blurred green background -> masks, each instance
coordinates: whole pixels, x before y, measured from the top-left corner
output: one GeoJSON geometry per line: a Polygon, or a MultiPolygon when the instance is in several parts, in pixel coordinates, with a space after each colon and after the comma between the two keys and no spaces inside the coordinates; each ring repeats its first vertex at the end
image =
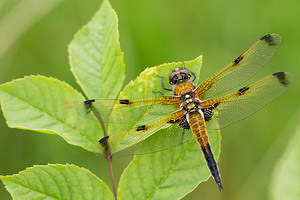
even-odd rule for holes
{"type": "MultiPolygon", "coordinates": [[[[126,83],[134,78],[146,68],[168,62],[194,59],[202,53],[204,60],[201,73],[202,80],[230,62],[262,36],[268,33],[279,33],[283,38],[282,46],[271,60],[250,82],[277,71],[289,71],[298,78],[300,74],[300,11],[300,2],[295,0],[281,1],[277,0],[269,1],[254,0],[250,1],[233,1],[163,0],[142,1],[134,0],[110,0],[118,15],[121,47],[124,52],[127,71],[126,83]]],[[[57,78],[66,82],[80,90],[69,70],[67,47],[76,31],[89,21],[101,4],[101,0],[48,0],[44,1],[32,0],[0,0],[0,84],[32,74],[40,74],[57,78]]],[[[286,148],[299,120],[300,85],[297,80],[287,92],[257,113],[246,119],[222,130],[222,149],[219,165],[225,190],[220,193],[212,179],[199,185],[195,191],[187,195],[184,199],[268,199],[271,176],[278,160],[286,148]]],[[[82,149],[69,145],[62,139],[57,136],[41,134],[29,131],[8,128],[1,112],[0,115],[0,175],[15,174],[29,166],[51,163],[73,163],[91,170],[110,185],[107,165],[104,159],[82,149]]],[[[129,161],[123,158],[114,159],[117,180],[129,161]]],[[[11,199],[8,193],[0,183],[0,199],[11,199]]]]}

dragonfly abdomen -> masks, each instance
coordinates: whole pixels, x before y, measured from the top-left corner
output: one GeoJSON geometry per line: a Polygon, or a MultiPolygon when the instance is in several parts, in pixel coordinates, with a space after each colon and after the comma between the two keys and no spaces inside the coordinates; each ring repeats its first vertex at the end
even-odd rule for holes
{"type": "Polygon", "coordinates": [[[203,153],[208,166],[213,177],[215,181],[218,185],[220,190],[224,189],[221,183],[221,180],[217,164],[214,158],[214,155],[211,149],[204,121],[203,116],[198,112],[192,112],[194,113],[189,113],[188,118],[189,116],[189,121],[190,125],[199,144],[203,153]]]}

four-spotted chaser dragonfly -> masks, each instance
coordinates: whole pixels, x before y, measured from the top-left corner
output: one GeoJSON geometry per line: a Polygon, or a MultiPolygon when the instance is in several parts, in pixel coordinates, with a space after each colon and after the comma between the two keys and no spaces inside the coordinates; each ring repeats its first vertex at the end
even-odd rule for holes
{"type": "MultiPolygon", "coordinates": [[[[155,115],[137,116],[134,120],[140,120],[136,127],[107,136],[98,141],[104,145],[107,141],[115,151],[119,151],[144,140],[160,129],[172,126],[179,128],[169,129],[179,133],[191,131],[198,142],[203,153],[209,169],[220,190],[224,189],[222,185],[218,167],[211,148],[206,128],[213,129],[220,129],[226,126],[242,119],[254,113],[281,94],[290,87],[294,80],[294,76],[287,72],[278,72],[265,77],[249,85],[243,87],[229,94],[221,95],[222,93],[233,89],[247,80],[251,77],[271,58],[278,48],[282,40],[280,35],[276,34],[269,34],[262,37],[243,53],[239,56],[229,65],[216,73],[197,86],[192,83],[196,78],[193,72],[186,68],[175,68],[171,73],[169,77],[169,82],[174,88],[169,88],[164,86],[164,78],[162,78],[162,86],[164,90],[173,91],[173,95],[160,95],[137,99],[93,99],[85,101],[83,104],[85,108],[96,116],[104,127],[105,117],[109,116],[111,112],[118,114],[111,115],[109,122],[123,123],[127,123],[129,113],[134,115],[141,109],[148,109],[150,113],[156,113],[155,115]]],[[[184,141],[183,137],[174,137],[173,146],[178,144],[178,138],[184,141]]]]}

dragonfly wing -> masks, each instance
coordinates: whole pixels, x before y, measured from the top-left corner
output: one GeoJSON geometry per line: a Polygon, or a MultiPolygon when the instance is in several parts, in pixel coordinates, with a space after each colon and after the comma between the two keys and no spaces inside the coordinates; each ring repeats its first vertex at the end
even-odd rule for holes
{"type": "MultiPolygon", "coordinates": [[[[112,153],[115,153],[138,143],[146,139],[159,130],[162,129],[168,128],[170,126],[175,125],[169,122],[171,121],[175,121],[179,119],[184,116],[184,114],[181,110],[171,114],[164,118],[154,122],[148,124],[142,125],[123,131],[110,135],[109,136],[107,140],[109,143],[112,153]]],[[[103,152],[103,148],[101,144],[99,146],[100,152],[103,152]]]]}
{"type": "Polygon", "coordinates": [[[287,72],[278,72],[265,77],[230,94],[226,95],[222,97],[209,100],[202,102],[202,110],[204,114],[206,123],[208,128],[215,129],[219,129],[225,127],[250,115],[254,113],[273,100],[279,96],[291,86],[295,79],[293,75],[287,72]]]}
{"type": "Polygon", "coordinates": [[[180,101],[179,98],[174,97],[170,96],[155,96],[153,97],[143,98],[128,100],[130,99],[96,99],[88,100],[79,105],[78,110],[78,114],[83,117],[94,120],[100,120],[106,123],[131,124],[138,121],[142,123],[149,123],[155,121],[164,116],[174,112],[176,110],[178,110],[180,101]]]}
{"type": "Polygon", "coordinates": [[[282,39],[280,35],[276,34],[269,34],[264,36],[257,41],[248,49],[237,58],[229,65],[219,71],[209,78],[204,81],[198,86],[196,90],[196,94],[200,99],[205,100],[213,97],[216,95],[234,88],[240,85],[246,81],[254,75],[274,54],[279,47],[282,39]]]}
{"type": "Polygon", "coordinates": [[[192,138],[194,139],[192,130],[190,129],[184,129],[179,126],[176,124],[174,124],[163,130],[161,130],[152,135],[143,142],[139,147],[137,153],[136,151],[136,155],[146,154],[160,151],[168,149],[182,144],[188,141],[192,138]]]}

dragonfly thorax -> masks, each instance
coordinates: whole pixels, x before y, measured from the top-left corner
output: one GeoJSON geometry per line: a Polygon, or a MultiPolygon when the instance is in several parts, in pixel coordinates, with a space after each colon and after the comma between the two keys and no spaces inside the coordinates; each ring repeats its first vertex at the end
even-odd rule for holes
{"type": "Polygon", "coordinates": [[[201,105],[200,101],[196,98],[195,93],[194,91],[191,91],[181,95],[180,99],[182,102],[182,104],[181,109],[187,113],[191,113],[196,112],[200,109],[200,105],[201,105]]]}
{"type": "Polygon", "coordinates": [[[182,68],[175,68],[172,72],[169,77],[169,83],[172,85],[177,85],[181,83],[189,81],[191,77],[191,72],[190,74],[189,70],[182,68]]]}

